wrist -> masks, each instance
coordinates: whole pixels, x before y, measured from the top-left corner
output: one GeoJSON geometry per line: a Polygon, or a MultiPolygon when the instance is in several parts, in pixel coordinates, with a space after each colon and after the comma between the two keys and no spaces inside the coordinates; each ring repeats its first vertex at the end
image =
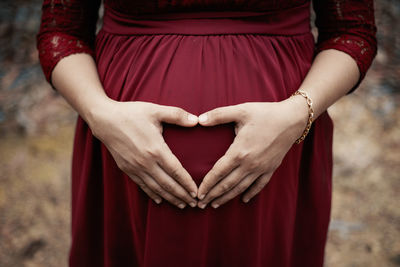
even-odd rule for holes
{"type": "Polygon", "coordinates": [[[287,105],[289,114],[290,114],[290,128],[292,131],[294,140],[297,140],[303,133],[308,123],[309,115],[309,109],[306,100],[303,96],[299,95],[294,95],[290,97],[283,101],[287,105]]]}
{"type": "Polygon", "coordinates": [[[94,128],[97,123],[99,120],[103,120],[107,115],[108,114],[110,114],[113,109],[116,102],[116,101],[112,99],[105,95],[101,95],[96,97],[95,97],[90,100],[90,105],[86,105],[85,109],[83,110],[81,114],[82,118],[86,121],[90,128],[94,128]]]}
{"type": "Polygon", "coordinates": [[[298,144],[303,141],[308,134],[310,129],[311,129],[311,126],[314,119],[314,112],[312,100],[307,92],[299,89],[290,96],[293,97],[299,95],[303,97],[306,101],[306,102],[308,109],[308,115],[307,124],[301,136],[297,139],[296,139],[295,143],[298,144]]]}

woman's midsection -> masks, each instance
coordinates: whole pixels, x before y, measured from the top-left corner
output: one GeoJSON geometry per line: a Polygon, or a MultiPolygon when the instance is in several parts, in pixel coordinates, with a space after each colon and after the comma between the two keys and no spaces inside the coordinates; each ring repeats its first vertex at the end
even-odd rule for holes
{"type": "MultiPolygon", "coordinates": [[[[96,41],[98,71],[105,90],[110,98],[120,101],[145,101],[165,105],[180,107],[196,115],[218,107],[249,102],[279,101],[286,98],[297,89],[308,70],[312,60],[314,40],[310,34],[294,37],[277,37],[247,34],[233,35],[160,35],[114,36],[101,31],[96,41]]],[[[234,122],[210,127],[197,126],[189,128],[165,123],[163,134],[165,141],[194,179],[199,184],[207,172],[225,152],[234,140],[234,122]]]]}

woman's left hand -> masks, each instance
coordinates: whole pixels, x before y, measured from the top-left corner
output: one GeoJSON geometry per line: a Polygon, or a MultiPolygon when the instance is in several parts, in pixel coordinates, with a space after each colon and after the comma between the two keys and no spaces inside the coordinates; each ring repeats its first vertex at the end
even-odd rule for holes
{"type": "Polygon", "coordinates": [[[212,201],[212,205],[215,209],[248,189],[241,200],[247,202],[264,188],[269,181],[272,175],[281,163],[284,157],[295,141],[303,132],[308,120],[308,108],[304,97],[297,95],[280,102],[248,102],[236,105],[216,108],[203,114],[199,119],[199,123],[204,126],[212,126],[225,123],[236,122],[235,129],[236,137],[226,152],[224,156],[219,159],[204,178],[198,190],[198,207],[203,208],[212,201]]]}

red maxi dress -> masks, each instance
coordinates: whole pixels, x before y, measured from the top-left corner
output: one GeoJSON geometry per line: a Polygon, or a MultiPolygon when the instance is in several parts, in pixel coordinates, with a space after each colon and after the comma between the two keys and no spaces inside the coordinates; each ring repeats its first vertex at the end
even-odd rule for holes
{"type": "MultiPolygon", "coordinates": [[[[119,101],[144,101],[181,107],[196,115],[217,107],[253,101],[280,101],[290,96],[300,85],[317,53],[325,49],[338,49],[355,58],[360,71],[360,80],[351,90],[357,89],[376,53],[375,25],[372,0],[366,1],[325,0],[313,2],[319,34],[316,43],[310,31],[310,1],[234,0],[104,0],[103,25],[96,35],[96,24],[100,4],[100,0],[45,0],[40,30],[37,37],[40,61],[47,80],[51,83],[51,71],[60,59],[73,53],[89,53],[95,58],[101,81],[108,96],[119,101]]],[[[93,136],[87,124],[79,117],[77,122],[72,165],[72,241],[69,258],[69,266],[146,266],[191,266],[195,267],[222,266],[309,266],[322,266],[330,216],[332,165],[332,138],[333,124],[326,111],[316,121],[304,142],[291,148],[267,185],[246,205],[239,196],[216,209],[209,206],[204,210],[188,206],[183,211],[165,201],[158,206],[126,175],[120,170],[103,144],[93,136]]],[[[211,127],[198,126],[189,128],[166,124],[163,133],[166,142],[198,185],[213,165],[225,152],[234,139],[234,125],[230,123],[211,127]]]]}

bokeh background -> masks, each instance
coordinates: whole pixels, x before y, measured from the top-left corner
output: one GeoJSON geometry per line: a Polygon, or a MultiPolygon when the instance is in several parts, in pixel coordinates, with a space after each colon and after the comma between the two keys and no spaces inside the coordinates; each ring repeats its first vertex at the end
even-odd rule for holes
{"type": "MultiPolygon", "coordinates": [[[[41,266],[66,266],[70,241],[70,167],[74,127],[77,114],[68,105],[45,81],[38,60],[35,39],[39,26],[42,0],[1,0],[0,5],[0,267],[41,266]]],[[[376,0],[375,5],[378,30],[378,54],[362,85],[356,92],[343,98],[328,110],[335,122],[334,145],[334,179],[332,215],[326,252],[326,266],[400,266],[400,211],[399,207],[400,175],[400,0],[376,0]]]]}

